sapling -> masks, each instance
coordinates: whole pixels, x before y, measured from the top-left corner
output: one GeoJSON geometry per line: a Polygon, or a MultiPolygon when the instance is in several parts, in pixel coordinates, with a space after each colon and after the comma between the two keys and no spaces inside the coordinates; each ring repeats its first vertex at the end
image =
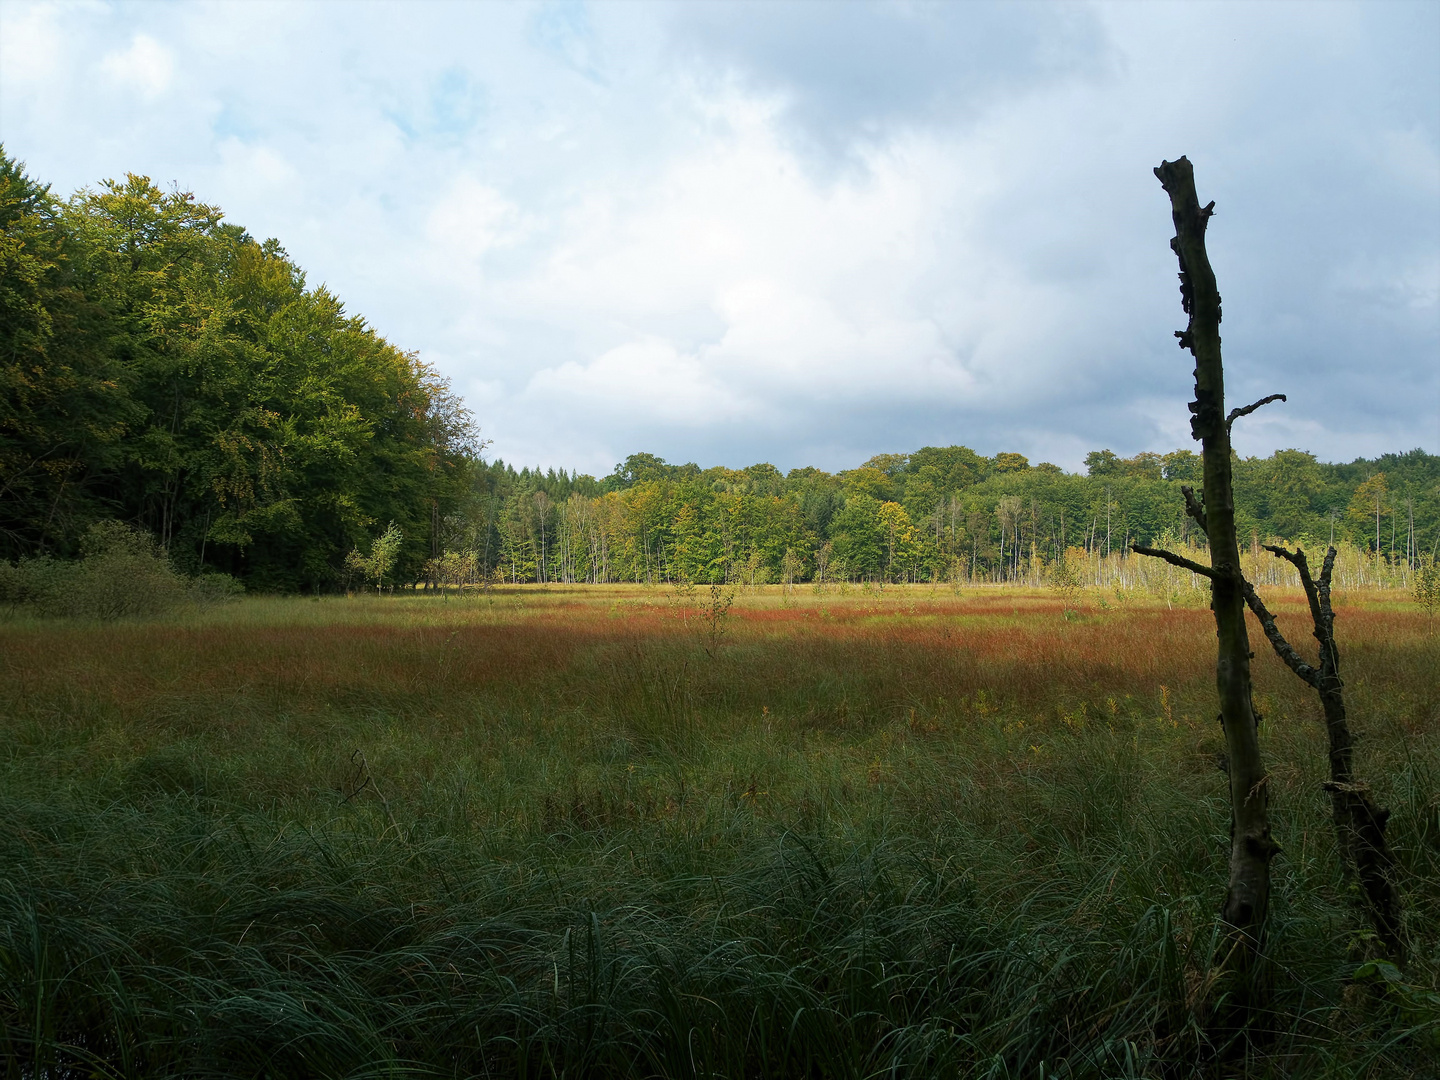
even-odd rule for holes
{"type": "Polygon", "coordinates": [[[1433,618],[1440,605],[1440,561],[1431,558],[1416,568],[1412,583],[1412,598],[1424,610],[1428,617],[1433,618]]]}
{"type": "Polygon", "coordinates": [[[370,556],[361,555],[358,549],[350,552],[346,560],[347,569],[360,573],[362,577],[373,581],[379,595],[385,581],[397,563],[404,537],[402,529],[392,521],[381,535],[372,543],[370,556]]]}
{"type": "Polygon", "coordinates": [[[1069,552],[1063,552],[1051,565],[1049,573],[1049,586],[1059,596],[1062,606],[1062,615],[1067,621],[1073,618],[1085,583],[1078,569],[1071,560],[1069,552]]]}
{"type": "Polygon", "coordinates": [[[706,624],[706,655],[713,660],[717,656],[725,631],[725,625],[734,597],[734,590],[725,588],[719,581],[711,583],[708,601],[701,610],[706,624]]]}

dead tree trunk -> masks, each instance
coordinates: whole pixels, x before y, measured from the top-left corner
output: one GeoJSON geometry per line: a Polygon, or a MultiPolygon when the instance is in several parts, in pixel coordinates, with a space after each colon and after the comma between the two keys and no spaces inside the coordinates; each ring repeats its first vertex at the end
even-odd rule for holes
{"type": "Polygon", "coordinates": [[[1321,701],[1329,740],[1330,779],[1324,785],[1331,797],[1333,819],[1343,864],[1359,881],[1367,914],[1381,945],[1396,964],[1404,963],[1404,945],[1401,930],[1401,903],[1395,883],[1395,863],[1385,836],[1389,810],[1375,806],[1365,782],[1354,779],[1352,748],[1334,633],[1334,613],[1331,601],[1331,579],[1337,549],[1329,547],[1318,581],[1313,579],[1304,550],[1292,551],[1267,544],[1265,548],[1296,567],[1307,596],[1319,652],[1319,667],[1308,664],[1282,635],[1273,616],[1248,581],[1244,586],[1246,602],[1259,620],[1277,655],[1296,675],[1317,691],[1321,701]]]}
{"type": "Polygon", "coordinates": [[[1263,992],[1257,977],[1270,892],[1269,861],[1279,848],[1272,839],[1268,819],[1268,778],[1261,756],[1251,690],[1250,649],[1245,618],[1244,583],[1234,522],[1230,422],[1258,405],[1225,416],[1220,333],[1221,301],[1205,247],[1205,231],[1215,203],[1199,206],[1191,163],[1184,157],[1154,169],[1170,199],[1176,234],[1170,245],[1178,257],[1183,310],[1189,315],[1189,326],[1175,335],[1195,359],[1195,400],[1190,404],[1192,436],[1202,443],[1203,507],[1187,492],[1187,509],[1207,533],[1212,566],[1204,567],[1169,553],[1134,545],[1136,553],[1161,557],[1206,576],[1212,584],[1212,606],[1217,632],[1217,686],[1227,751],[1232,819],[1229,883],[1221,914],[1230,929],[1222,959],[1222,972],[1228,982],[1228,999],[1239,1011],[1233,1018],[1242,1025],[1263,992]]]}

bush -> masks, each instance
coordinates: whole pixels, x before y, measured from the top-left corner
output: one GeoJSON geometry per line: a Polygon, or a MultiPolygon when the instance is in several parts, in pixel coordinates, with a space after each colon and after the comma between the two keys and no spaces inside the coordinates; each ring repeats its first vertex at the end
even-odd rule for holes
{"type": "Polygon", "coordinates": [[[82,538],[82,558],[71,563],[44,556],[20,560],[17,564],[0,563],[0,604],[15,608],[28,608],[42,615],[107,620],[158,615],[190,602],[215,603],[233,599],[243,592],[241,584],[225,574],[207,573],[190,582],[174,570],[163,551],[148,533],[115,520],[94,524],[82,538]]]}
{"type": "Polygon", "coordinates": [[[46,608],[53,597],[62,591],[62,580],[69,569],[69,565],[45,556],[37,558],[21,559],[16,565],[0,561],[0,605],[15,608],[27,607],[46,608]]]}
{"type": "Polygon", "coordinates": [[[70,587],[60,598],[59,612],[74,617],[107,619],[158,614],[176,607],[185,597],[186,585],[149,534],[116,521],[105,521],[92,526],[82,540],[82,559],[76,564],[70,587]]]}
{"type": "Polygon", "coordinates": [[[195,603],[207,605],[225,603],[237,600],[244,594],[245,589],[242,583],[228,574],[207,571],[194,578],[189,584],[189,596],[195,603]]]}

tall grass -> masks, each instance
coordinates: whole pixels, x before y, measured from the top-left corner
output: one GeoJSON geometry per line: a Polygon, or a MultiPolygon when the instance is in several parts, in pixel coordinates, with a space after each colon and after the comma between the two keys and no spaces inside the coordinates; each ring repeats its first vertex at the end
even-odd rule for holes
{"type": "MultiPolygon", "coordinates": [[[[1229,836],[1207,611],[1131,602],[1069,622],[1049,595],[892,589],[872,595],[740,598],[715,657],[663,594],[636,589],[496,592],[477,600],[254,601],[152,623],[0,623],[0,1058],[21,1076],[1175,1076],[1226,1069],[1258,1076],[1430,1076],[1440,955],[1439,642],[1418,613],[1354,599],[1340,617],[1363,772],[1395,813],[1392,835],[1404,868],[1414,959],[1397,987],[1352,984],[1366,948],[1318,782],[1326,775],[1318,708],[1278,663],[1257,663],[1257,689],[1280,843],[1269,941],[1275,1009],[1238,1064],[1211,1045],[1194,1009],[1209,979],[1229,836]]],[[[1281,617],[1304,618],[1297,595],[1281,602],[1281,617]]]]}

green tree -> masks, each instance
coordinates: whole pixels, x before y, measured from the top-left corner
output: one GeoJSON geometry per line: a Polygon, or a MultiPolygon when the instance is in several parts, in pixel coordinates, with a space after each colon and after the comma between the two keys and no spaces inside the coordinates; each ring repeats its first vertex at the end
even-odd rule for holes
{"type": "Polygon", "coordinates": [[[1108,449],[1088,452],[1085,461],[1088,476],[1095,477],[1114,475],[1118,470],[1119,457],[1108,449]]]}
{"type": "Polygon", "coordinates": [[[0,147],[0,559],[46,551],[72,554],[88,524],[105,515],[110,506],[99,489],[99,478],[118,464],[120,440],[141,413],[129,396],[127,371],[106,348],[111,329],[105,309],[86,294],[84,278],[70,254],[74,244],[59,203],[0,147]]]}
{"type": "Polygon", "coordinates": [[[1349,501],[1346,514],[1346,524],[1353,540],[1374,550],[1378,557],[1382,543],[1382,519],[1389,511],[1389,489],[1384,472],[1377,472],[1356,487],[1349,501]]]}
{"type": "Polygon", "coordinates": [[[879,469],[869,466],[862,467],[844,472],[840,474],[846,496],[860,495],[880,501],[891,501],[895,494],[895,484],[891,476],[879,469]]]}
{"type": "Polygon", "coordinates": [[[374,583],[378,594],[390,577],[398,562],[404,542],[403,530],[392,521],[387,527],[373,542],[369,555],[363,555],[357,550],[352,550],[347,557],[347,565],[374,583]]]}
{"type": "Polygon", "coordinates": [[[325,581],[376,520],[396,520],[407,537],[398,566],[415,572],[436,549],[430,535],[464,493],[468,463],[478,448],[469,416],[441,378],[415,358],[384,341],[324,289],[311,290],[275,240],[260,244],[186,192],[163,192],[145,177],[133,176],[83,193],[59,210],[59,224],[70,238],[71,275],[92,306],[104,313],[102,342],[128,412],[109,459],[92,453],[85,463],[94,500],[110,512],[148,527],[181,567],[219,566],[264,587],[289,588],[325,581]]]}
{"type": "Polygon", "coordinates": [[[880,505],[876,514],[876,522],[883,537],[884,551],[884,568],[886,577],[891,580],[908,577],[915,567],[920,551],[919,539],[915,528],[903,506],[894,502],[885,502],[880,505]]]}
{"type": "Polygon", "coordinates": [[[1202,467],[1200,457],[1190,450],[1182,449],[1161,456],[1163,479],[1171,481],[1179,481],[1192,484],[1202,481],[1202,467]]]}
{"type": "Polygon", "coordinates": [[[857,493],[847,497],[844,507],[836,516],[832,529],[833,553],[835,560],[842,562],[849,574],[856,577],[873,579],[879,576],[884,566],[888,539],[886,530],[880,519],[881,502],[870,495],[857,493]]]}

